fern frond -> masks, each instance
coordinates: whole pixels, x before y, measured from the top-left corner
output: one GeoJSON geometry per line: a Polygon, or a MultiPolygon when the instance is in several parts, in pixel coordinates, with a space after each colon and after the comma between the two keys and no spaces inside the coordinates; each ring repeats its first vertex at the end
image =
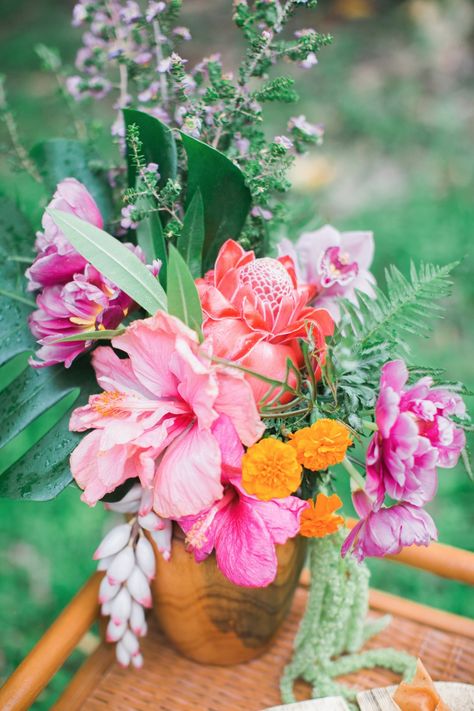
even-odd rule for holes
{"type": "Polygon", "coordinates": [[[340,326],[340,331],[343,341],[350,346],[353,351],[363,354],[383,345],[404,355],[409,350],[404,338],[407,334],[426,336],[431,332],[430,320],[441,316],[442,308],[437,302],[447,297],[451,292],[452,283],[450,275],[457,263],[452,263],[442,267],[429,264],[422,264],[418,271],[412,262],[409,280],[392,264],[385,272],[387,294],[377,287],[373,297],[361,292],[356,292],[357,305],[342,299],[341,304],[343,315],[340,326]]]}

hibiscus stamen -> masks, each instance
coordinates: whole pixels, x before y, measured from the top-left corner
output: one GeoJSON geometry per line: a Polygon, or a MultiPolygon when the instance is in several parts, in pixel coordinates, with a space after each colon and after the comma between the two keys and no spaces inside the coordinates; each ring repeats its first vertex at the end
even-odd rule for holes
{"type": "Polygon", "coordinates": [[[93,410],[103,416],[111,417],[120,415],[124,413],[123,402],[125,397],[125,393],[118,391],[106,391],[98,395],[92,397],[90,404],[93,410]]]}

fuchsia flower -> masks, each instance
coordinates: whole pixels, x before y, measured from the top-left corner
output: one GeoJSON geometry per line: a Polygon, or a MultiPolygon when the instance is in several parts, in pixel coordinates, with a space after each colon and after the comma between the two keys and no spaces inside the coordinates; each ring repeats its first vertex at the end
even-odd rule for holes
{"type": "Polygon", "coordinates": [[[227,416],[245,445],[251,445],[262,435],[264,427],[259,417],[250,387],[238,371],[224,369],[213,364],[208,356],[210,343],[199,345],[197,335],[177,319],[160,311],[152,318],[134,321],[123,335],[112,340],[113,346],[127,353],[128,358],[121,360],[109,346],[95,349],[91,359],[99,382],[105,391],[89,398],[89,404],[73,411],[69,428],[74,431],[93,429],[81,442],[71,455],[71,469],[74,477],[84,492],[81,499],[91,505],[129,478],[138,477],[144,488],[153,490],[153,510],[166,519],[197,514],[223,496],[221,469],[222,451],[214,430],[221,415],[227,416]]]}
{"type": "Polygon", "coordinates": [[[367,557],[382,557],[386,555],[397,555],[405,546],[418,545],[428,546],[432,540],[437,540],[437,532],[434,522],[427,512],[421,508],[408,503],[400,503],[390,507],[373,510],[373,503],[364,491],[360,490],[353,495],[354,505],[358,513],[362,518],[348,535],[342,547],[342,555],[345,556],[351,549],[354,556],[360,561],[367,557]]]}
{"type": "MultiPolygon", "coordinates": [[[[72,246],[46,211],[42,219],[43,232],[37,232],[36,248],[38,255],[32,265],[26,272],[26,276],[29,281],[28,290],[33,291],[40,288],[65,284],[72,279],[74,275],[84,270],[87,262],[72,246]]],[[[97,205],[85,186],[73,178],[67,178],[58,184],[56,191],[48,207],[70,213],[100,228],[103,228],[103,220],[97,205]]]]}
{"type": "Polygon", "coordinates": [[[217,565],[225,576],[236,585],[252,587],[265,587],[275,580],[277,568],[276,544],[282,544],[299,533],[300,514],[308,505],[306,501],[293,497],[262,501],[246,493],[241,484],[241,462],[243,448],[229,418],[220,417],[213,432],[220,443],[222,454],[222,482],[224,486],[223,496],[209,507],[196,515],[182,518],[178,522],[187,535],[186,541],[197,562],[201,562],[215,550],[217,565]]]}
{"type": "Polygon", "coordinates": [[[369,269],[373,259],[374,247],[372,232],[340,232],[330,225],[326,225],[318,230],[302,234],[296,244],[287,239],[280,240],[279,249],[280,255],[289,255],[297,267],[298,278],[312,286],[316,291],[315,305],[327,309],[336,321],[341,317],[337,301],[341,296],[354,302],[356,289],[371,295],[375,294],[373,288],[375,280],[369,269]]]}
{"type": "Polygon", "coordinates": [[[367,451],[367,478],[366,491],[375,501],[376,506],[381,506],[386,493],[392,498],[420,506],[434,498],[437,487],[436,466],[448,468],[455,466],[465,443],[465,433],[451,421],[450,415],[465,416],[465,405],[458,395],[442,388],[432,388],[432,379],[425,377],[407,389],[408,371],[402,360],[388,362],[382,369],[380,392],[376,407],[376,422],[379,430],[374,434],[367,451]]]}
{"type": "MultiPolygon", "coordinates": [[[[253,251],[246,251],[235,241],[229,240],[221,247],[213,270],[207,273],[204,279],[198,279],[197,284],[205,318],[203,326],[205,334],[211,336],[217,355],[238,362],[249,369],[278,380],[285,380],[288,358],[298,367],[302,365],[303,358],[298,339],[305,337],[311,327],[320,358],[324,358],[326,336],[332,335],[334,323],[327,310],[311,308],[307,305],[312,293],[308,285],[297,282],[293,261],[289,258],[255,258],[253,251]]],[[[268,384],[250,375],[249,380],[257,402],[269,391],[268,384]]]]}

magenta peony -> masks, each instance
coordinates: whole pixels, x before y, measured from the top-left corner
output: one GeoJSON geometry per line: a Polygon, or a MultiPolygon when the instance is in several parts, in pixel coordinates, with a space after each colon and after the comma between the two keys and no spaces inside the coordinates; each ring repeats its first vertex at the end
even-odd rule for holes
{"type": "Polygon", "coordinates": [[[456,394],[442,388],[432,388],[432,378],[423,378],[407,389],[408,371],[402,360],[388,362],[382,369],[380,392],[376,407],[376,422],[379,430],[373,436],[367,451],[367,478],[366,491],[375,501],[376,506],[381,506],[387,493],[392,498],[420,506],[433,498],[437,488],[437,478],[436,467],[454,467],[465,444],[465,433],[450,420],[451,415],[462,417],[465,413],[465,407],[461,398],[456,394]]]}

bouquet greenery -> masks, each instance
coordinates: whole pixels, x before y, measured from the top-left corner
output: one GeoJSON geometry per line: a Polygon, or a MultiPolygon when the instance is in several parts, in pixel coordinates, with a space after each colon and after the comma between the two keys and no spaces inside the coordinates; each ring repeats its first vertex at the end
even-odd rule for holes
{"type": "MultiPolygon", "coordinates": [[[[146,632],[144,608],[151,605],[150,580],[156,572],[151,539],[166,560],[170,557],[173,523],[185,532],[187,545],[199,563],[215,551],[218,568],[236,585],[262,587],[271,584],[278,570],[275,546],[298,534],[326,544],[312,549],[313,570],[325,566],[347,634],[335,625],[332,643],[307,631],[315,619],[315,602],[297,641],[297,654],[283,681],[284,698],[291,698],[291,681],[299,674],[313,681],[318,695],[335,691],[330,680],[348,666],[330,666],[333,654],[357,650],[367,633],[361,625],[348,626],[349,614],[364,621],[367,575],[356,561],[399,552],[404,545],[429,545],[437,530],[424,505],[436,495],[438,469],[453,467],[464,452],[467,417],[461,384],[446,382],[442,372],[410,363],[406,334],[429,334],[429,319],[441,312],[437,302],[449,294],[453,266],[413,265],[408,278],[389,265],[383,290],[370,272],[374,246],[371,232],[341,232],[330,226],[304,228],[289,240],[288,171],[296,155],[321,142],[324,129],[300,115],[290,119],[285,134],[270,138],[262,116],[266,102],[297,102],[293,79],[275,73],[279,59],[310,69],[330,38],[308,28],[289,33],[287,25],[296,10],[316,6],[313,0],[234,0],[234,20],[247,44],[239,70],[229,73],[215,54],[192,67],[177,51],[191,36],[179,23],[180,0],[153,1],[83,0],[74,7],[73,24],[86,28],[74,75],[67,71],[54,51],[40,47],[41,60],[56,74],[79,138],[49,140],[25,151],[3,92],[0,104],[23,175],[21,184],[34,187],[35,205],[24,215],[25,203],[1,198],[2,262],[2,413],[0,496],[37,500],[51,499],[72,483],[90,507],[100,503],[131,518],[109,532],[94,555],[105,574],[100,593],[103,614],[111,615],[107,638],[116,643],[119,663],[142,666],[138,638],[146,632]],[[118,156],[111,164],[98,153],[87,117],[88,101],[113,97],[112,139],[118,156]],[[352,482],[353,503],[361,519],[350,532],[344,531],[334,466],[340,464],[352,482]],[[350,581],[343,591],[338,576],[341,546],[350,581]],[[38,206],[46,206],[33,248],[38,206]],[[354,451],[363,444],[365,459],[354,451]]],[[[407,660],[388,655],[383,663],[405,667],[407,660]]]]}

